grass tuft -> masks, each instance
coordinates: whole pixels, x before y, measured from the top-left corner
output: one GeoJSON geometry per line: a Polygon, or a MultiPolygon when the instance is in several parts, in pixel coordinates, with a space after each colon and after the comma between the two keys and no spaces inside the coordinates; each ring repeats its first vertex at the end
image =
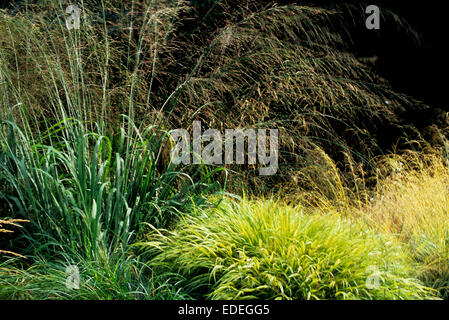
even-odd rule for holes
{"type": "Polygon", "coordinates": [[[148,242],[141,244],[152,258],[149,264],[160,273],[176,273],[182,276],[184,285],[191,295],[213,299],[419,299],[432,297],[432,292],[414,278],[414,265],[404,249],[394,238],[364,229],[362,224],[353,223],[333,214],[312,216],[304,214],[302,206],[290,207],[272,200],[254,201],[244,200],[238,203],[226,201],[216,209],[201,211],[197,217],[186,217],[175,230],[163,232],[156,230],[148,235],[148,242]],[[375,272],[377,286],[370,286],[370,272],[375,272]]]}

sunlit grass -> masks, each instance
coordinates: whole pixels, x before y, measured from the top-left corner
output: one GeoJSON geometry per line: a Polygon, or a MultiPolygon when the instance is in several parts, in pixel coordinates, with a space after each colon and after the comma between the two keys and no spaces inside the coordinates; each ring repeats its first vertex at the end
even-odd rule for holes
{"type": "MultiPolygon", "coordinates": [[[[449,170],[441,157],[412,154],[372,158],[381,153],[378,135],[386,124],[393,126],[400,122],[398,111],[417,102],[398,92],[351,52],[353,44],[347,39],[349,21],[341,21],[341,11],[298,5],[226,8],[221,13],[227,22],[209,34],[187,29],[185,18],[194,12],[186,1],[100,1],[99,8],[85,1],[81,30],[66,30],[61,1],[48,0],[12,16],[0,11],[0,192],[2,215],[15,218],[0,220],[0,233],[10,233],[10,227],[29,220],[15,235],[21,239],[20,251],[0,250],[0,299],[169,299],[200,298],[223,299],[421,299],[434,297],[435,292],[422,285],[435,288],[446,298],[449,282],[448,229],[449,201],[449,170]],[[218,206],[224,178],[216,176],[224,168],[176,167],[168,161],[169,131],[174,126],[188,129],[195,118],[219,129],[245,127],[280,129],[280,171],[275,177],[256,177],[254,166],[231,167],[233,191],[243,189],[256,194],[279,192],[281,200],[226,200],[218,206]],[[78,265],[82,279],[78,292],[65,287],[67,265],[78,265]],[[367,281],[373,268],[380,270],[379,288],[368,288],[367,281]],[[146,257],[134,252],[136,242],[145,247],[146,257]],[[106,19],[106,8],[117,20],[106,19]]],[[[385,11],[385,18],[397,19],[399,29],[416,37],[412,30],[393,14],[385,11]]],[[[387,137],[393,145],[398,137],[387,137]]]]}
{"type": "Polygon", "coordinates": [[[377,192],[373,197],[365,215],[371,226],[378,230],[396,235],[410,247],[410,253],[421,265],[421,277],[426,284],[439,289],[444,297],[448,297],[449,279],[449,169],[446,162],[442,157],[435,155],[425,155],[414,153],[401,156],[396,155],[385,159],[381,168],[390,173],[388,177],[379,181],[377,192]]]}
{"type": "Polygon", "coordinates": [[[334,162],[321,150],[321,159],[318,164],[307,171],[302,172],[303,178],[309,181],[311,188],[298,190],[297,194],[290,197],[289,202],[301,202],[307,204],[307,213],[314,215],[321,215],[329,211],[357,222],[362,222],[367,228],[375,232],[392,235],[404,244],[409,254],[418,264],[418,276],[426,285],[439,290],[442,297],[447,297],[449,282],[449,261],[448,240],[449,228],[447,223],[449,216],[449,169],[446,159],[434,150],[423,152],[408,152],[401,155],[395,154],[381,157],[374,161],[377,169],[373,176],[354,176],[355,183],[351,189],[342,182],[346,174],[337,168],[334,162]]]}
{"type": "Polygon", "coordinates": [[[392,236],[384,236],[334,214],[305,215],[301,206],[291,207],[272,200],[262,200],[252,201],[244,200],[240,202],[225,201],[218,208],[199,212],[197,217],[187,217],[172,231],[156,230],[148,235],[148,242],[141,243],[151,258],[150,265],[160,273],[179,274],[183,284],[192,295],[214,299],[413,299],[428,298],[433,295],[414,278],[414,265],[404,249],[392,236]],[[366,283],[372,269],[379,270],[378,287],[372,288],[366,283]]]}

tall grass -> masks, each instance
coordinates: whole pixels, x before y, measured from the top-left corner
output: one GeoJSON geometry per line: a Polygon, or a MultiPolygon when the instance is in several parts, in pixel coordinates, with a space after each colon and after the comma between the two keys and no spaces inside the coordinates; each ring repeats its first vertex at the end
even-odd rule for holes
{"type": "Polygon", "coordinates": [[[201,205],[205,193],[213,190],[214,185],[209,182],[207,176],[195,181],[189,176],[170,164],[162,172],[157,169],[160,153],[160,145],[163,138],[150,131],[139,133],[139,139],[127,139],[123,129],[116,141],[89,131],[79,122],[60,124],[64,128],[55,127],[55,131],[68,130],[67,137],[51,136],[51,143],[47,144],[38,141],[27,139],[21,130],[11,122],[7,122],[13,132],[9,134],[13,142],[4,143],[0,175],[5,181],[14,187],[14,193],[4,196],[16,209],[18,214],[29,219],[34,227],[29,236],[31,241],[38,243],[52,243],[60,246],[56,251],[65,251],[82,252],[86,258],[93,259],[119,248],[123,249],[133,239],[141,233],[142,222],[146,222],[158,227],[168,226],[171,220],[181,212],[188,212],[193,205],[201,205]]]}
{"type": "MultiPolygon", "coordinates": [[[[419,282],[439,290],[442,297],[447,296],[448,279],[447,224],[447,168],[440,159],[396,156],[381,164],[377,175],[366,181],[363,175],[366,163],[374,167],[373,155],[383,152],[382,147],[396,142],[397,135],[384,141],[375,135],[385,127],[405,135],[417,133],[400,125],[403,107],[415,108],[415,100],[396,92],[364,62],[356,58],[341,11],[296,5],[276,6],[242,6],[230,11],[227,0],[220,15],[228,24],[218,23],[214,32],[199,34],[197,28],[189,29],[186,17],[193,12],[185,0],[82,2],[82,28],[67,31],[62,1],[41,1],[12,16],[0,11],[0,205],[13,220],[0,220],[0,233],[16,222],[30,221],[20,233],[22,246],[17,257],[0,259],[0,298],[45,299],[169,299],[200,298],[223,299],[411,299],[432,298],[434,292],[419,282]],[[253,167],[243,169],[247,189],[263,192],[277,190],[300,193],[291,206],[268,200],[229,202],[207,209],[201,205],[219,202],[210,194],[222,190],[215,170],[202,166],[181,168],[170,163],[167,150],[172,143],[169,132],[173,125],[189,128],[192,119],[199,119],[221,129],[241,126],[280,128],[281,174],[264,180],[251,176],[253,167]],[[78,266],[81,275],[80,290],[67,289],[66,266],[78,266]],[[152,231],[144,245],[149,260],[143,260],[132,244],[147,234],[147,225],[152,231]],[[373,266],[379,270],[379,287],[369,288],[366,281],[373,266]],[[343,166],[349,175],[340,173],[343,166]]],[[[406,24],[399,24],[401,30],[410,30],[406,24]]],[[[6,249],[1,254],[15,255],[6,249]]],[[[389,13],[387,19],[398,19],[389,13]]]]}
{"type": "MultiPolygon", "coordinates": [[[[314,145],[321,147],[341,166],[348,166],[350,161],[370,166],[372,157],[382,153],[399,139],[408,135],[414,137],[414,132],[401,124],[401,108],[413,109],[419,104],[411,98],[397,92],[367,64],[356,58],[357,47],[351,40],[351,35],[359,32],[359,21],[363,21],[363,10],[359,7],[337,6],[333,8],[324,8],[298,4],[280,5],[271,5],[267,2],[247,1],[242,5],[234,1],[223,1],[213,7],[213,13],[218,15],[211,33],[197,32],[193,42],[186,42],[187,57],[181,67],[185,73],[192,74],[175,100],[166,107],[171,108],[173,121],[184,126],[191,124],[191,118],[200,119],[211,126],[223,128],[236,128],[266,127],[279,129],[279,173],[274,177],[254,177],[255,167],[249,166],[242,169],[235,166],[230,168],[235,180],[261,193],[277,190],[286,190],[286,184],[294,192],[296,185],[295,178],[300,170],[314,162],[314,145]],[[389,134],[378,136],[378,131],[389,130],[389,134]],[[198,41],[203,46],[198,49],[198,41]],[[184,110],[180,115],[176,110],[184,110]]],[[[400,32],[408,35],[411,42],[417,41],[416,35],[409,26],[391,12],[383,11],[385,20],[394,22],[400,32]]],[[[235,182],[234,189],[241,186],[235,182]]]]}
{"type": "MultiPolygon", "coordinates": [[[[201,168],[190,177],[170,164],[162,146],[170,143],[169,136],[162,128],[152,124],[135,123],[136,104],[141,100],[139,85],[144,80],[139,76],[142,69],[141,57],[152,50],[144,43],[166,37],[173,27],[168,26],[158,27],[161,18],[171,21],[182,9],[182,2],[171,5],[167,2],[164,6],[148,5],[133,25],[125,50],[119,51],[111,46],[110,26],[98,24],[93,18],[95,13],[85,7],[83,29],[68,31],[60,14],[63,8],[59,1],[47,1],[45,10],[10,17],[1,15],[5,45],[0,51],[0,66],[2,100],[0,109],[4,112],[2,136],[1,178],[14,188],[14,193],[4,196],[21,215],[31,218],[34,228],[32,238],[38,232],[44,230],[39,236],[47,237],[46,242],[56,242],[76,252],[84,251],[86,257],[92,258],[106,250],[127,244],[132,237],[139,234],[141,222],[147,222],[157,226],[166,226],[176,214],[201,201],[202,193],[211,190],[210,175],[201,168]],[[119,92],[126,89],[127,95],[115,95],[111,72],[112,60],[124,58],[127,65],[121,69],[126,80],[119,92]],[[115,119],[109,106],[120,97],[115,106],[124,107],[127,113],[115,119]],[[34,76],[38,77],[41,85],[33,91],[27,90],[34,76]],[[33,109],[37,103],[45,103],[46,108],[33,109]]],[[[103,1],[100,7],[106,11],[103,1]]]]}
{"type": "MultiPolygon", "coordinates": [[[[30,11],[12,17],[0,14],[0,32],[2,45],[0,51],[0,109],[1,113],[0,146],[0,181],[9,187],[7,191],[0,193],[2,200],[8,203],[11,216],[29,219],[30,223],[22,235],[29,245],[23,253],[33,261],[21,271],[16,262],[6,261],[0,276],[1,291],[8,297],[38,297],[26,293],[27,288],[50,298],[83,297],[107,299],[150,296],[152,288],[140,287],[151,280],[140,280],[144,269],[132,255],[128,245],[143,235],[144,222],[157,227],[167,227],[182,213],[188,213],[195,207],[207,203],[206,196],[220,190],[220,184],[212,178],[219,169],[211,171],[201,166],[192,169],[177,167],[168,160],[167,149],[172,143],[169,133],[157,119],[136,114],[153,93],[145,84],[149,73],[141,74],[148,65],[143,65],[141,57],[151,55],[156,63],[158,42],[168,37],[174,26],[172,21],[182,9],[184,3],[168,1],[145,6],[142,14],[130,20],[114,35],[112,25],[95,21],[95,13],[86,6],[83,12],[83,29],[68,31],[61,13],[65,10],[60,1],[46,1],[43,7],[30,7],[30,11]],[[67,265],[79,265],[88,279],[82,283],[87,287],[77,293],[73,291],[65,292],[61,282],[66,276],[60,269],[67,265]],[[26,283],[22,289],[13,290],[15,282],[26,283]],[[36,289],[46,280],[51,282],[41,290],[36,289]]],[[[101,1],[102,17],[106,14],[106,3],[101,1]]]]}
{"type": "Polygon", "coordinates": [[[383,175],[388,177],[379,181],[378,188],[364,216],[367,220],[369,225],[378,230],[396,235],[409,246],[411,254],[420,264],[420,277],[427,285],[438,289],[443,297],[448,298],[449,294],[449,226],[447,222],[449,218],[449,168],[445,159],[439,155],[431,154],[408,153],[401,156],[397,155],[385,158],[380,165],[380,170],[383,175]]]}
{"type": "MultiPolygon", "coordinates": [[[[0,31],[3,42],[4,68],[9,68],[9,80],[20,84],[21,95],[27,95],[27,107],[43,123],[48,117],[58,119],[72,117],[74,112],[89,120],[106,119],[105,126],[114,122],[119,114],[128,114],[139,125],[157,122],[169,126],[190,128],[193,120],[201,120],[210,127],[221,129],[242,127],[279,128],[280,162],[279,174],[274,177],[257,178],[255,166],[230,167],[234,177],[232,187],[239,192],[242,184],[262,193],[285,189],[285,184],[295,190],[297,173],[314,160],[314,145],[318,145],[343,167],[351,161],[371,166],[370,158],[383,152],[400,138],[417,135],[413,128],[401,125],[403,108],[414,109],[420,104],[410,97],[397,92],[368,65],[355,57],[357,48],[350,36],[364,11],[357,7],[337,6],[332,9],[293,4],[285,5],[261,4],[256,1],[244,1],[247,5],[229,1],[203,3],[161,0],[149,3],[141,1],[96,3],[83,3],[82,30],[68,33],[63,23],[59,25],[62,6],[51,1],[33,10],[31,27],[27,21],[28,16],[17,15],[6,20],[0,31]],[[206,30],[195,26],[201,22],[193,9],[194,5],[208,12],[209,22],[201,21],[206,30]],[[386,129],[390,133],[381,137],[376,133],[386,129]],[[61,98],[46,100],[47,96],[61,98]],[[49,100],[54,106],[47,108],[49,100]]],[[[385,19],[413,42],[418,41],[416,34],[405,22],[391,12],[383,11],[385,19]]]]}
{"type": "Polygon", "coordinates": [[[417,264],[417,276],[425,285],[437,289],[443,298],[448,298],[448,264],[449,260],[448,243],[448,231],[449,197],[448,188],[449,170],[447,159],[433,149],[421,151],[387,155],[373,160],[376,164],[376,173],[371,176],[354,176],[354,188],[348,188],[342,181],[346,176],[321,149],[321,161],[308,171],[303,171],[303,179],[308,180],[311,187],[303,189],[299,188],[297,194],[289,198],[289,202],[301,202],[305,204],[307,214],[320,215],[327,212],[332,212],[356,222],[361,223],[374,232],[391,235],[404,244],[404,247],[417,264]]]}

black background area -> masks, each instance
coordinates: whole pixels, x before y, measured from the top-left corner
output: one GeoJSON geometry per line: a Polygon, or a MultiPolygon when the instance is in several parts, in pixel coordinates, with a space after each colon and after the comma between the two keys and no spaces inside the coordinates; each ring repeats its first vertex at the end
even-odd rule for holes
{"type": "Polygon", "coordinates": [[[399,33],[393,21],[387,21],[381,20],[381,27],[379,31],[368,30],[362,27],[355,29],[355,36],[359,56],[378,56],[377,68],[380,74],[388,80],[396,90],[406,93],[430,105],[449,111],[447,80],[448,74],[447,36],[449,22],[447,9],[443,1],[430,0],[417,2],[397,0],[379,0],[370,2],[352,1],[308,1],[312,3],[326,2],[335,4],[352,3],[362,6],[373,4],[379,6],[381,12],[385,10],[391,10],[404,18],[418,33],[421,37],[421,43],[418,45],[412,42],[410,38],[399,33]]]}

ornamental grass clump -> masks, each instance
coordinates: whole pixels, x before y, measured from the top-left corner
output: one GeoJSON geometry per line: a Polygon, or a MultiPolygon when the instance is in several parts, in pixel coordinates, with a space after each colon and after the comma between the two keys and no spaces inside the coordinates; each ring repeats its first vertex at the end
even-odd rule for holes
{"type": "Polygon", "coordinates": [[[132,26],[137,38],[131,37],[119,46],[110,25],[105,23],[99,24],[94,15],[107,13],[104,2],[100,8],[83,8],[83,28],[68,31],[64,21],[58,14],[63,7],[59,1],[49,1],[48,5],[18,14],[13,17],[6,14],[0,14],[0,179],[9,189],[0,194],[0,201],[15,214],[11,217],[31,219],[26,235],[29,250],[45,251],[51,256],[74,252],[87,259],[98,260],[113,256],[118,251],[125,251],[128,244],[139,236],[143,221],[158,227],[167,227],[180,212],[188,212],[193,205],[204,203],[203,195],[219,188],[219,183],[211,177],[215,174],[202,167],[182,168],[171,163],[167,151],[171,141],[169,130],[152,118],[144,121],[137,115],[152,113],[142,109],[148,102],[153,93],[145,84],[154,78],[140,72],[149,68],[141,60],[157,50],[150,50],[148,43],[155,45],[170,35],[174,28],[172,21],[182,9],[181,3],[152,4],[145,7],[132,26]]]}
{"type": "Polygon", "coordinates": [[[370,204],[362,214],[356,213],[367,221],[370,226],[375,228],[381,232],[394,234],[410,247],[410,254],[420,264],[419,277],[425,284],[438,290],[442,298],[447,298],[449,294],[449,227],[447,222],[449,218],[449,171],[446,159],[437,154],[424,154],[412,152],[401,155],[393,155],[386,157],[379,166],[383,179],[379,179],[377,190],[370,204]]]}
{"type": "Polygon", "coordinates": [[[217,208],[199,212],[196,216],[189,216],[172,231],[155,230],[148,237],[148,241],[141,244],[150,256],[150,264],[159,274],[163,273],[171,277],[179,276],[186,289],[193,297],[212,299],[420,299],[432,297],[433,292],[423,286],[414,277],[414,266],[398,242],[391,237],[365,230],[355,222],[351,223],[333,214],[305,215],[301,206],[291,207],[272,200],[254,201],[243,200],[239,203],[225,201],[217,208]]]}

